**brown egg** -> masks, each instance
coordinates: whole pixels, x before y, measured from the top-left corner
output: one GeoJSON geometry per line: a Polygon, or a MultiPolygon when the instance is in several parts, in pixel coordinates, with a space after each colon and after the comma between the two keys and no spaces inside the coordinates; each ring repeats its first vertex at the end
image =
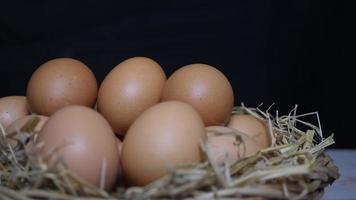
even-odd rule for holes
{"type": "Polygon", "coordinates": [[[228,124],[228,127],[232,128],[244,133],[252,138],[263,148],[270,146],[271,142],[268,133],[267,125],[263,122],[255,117],[251,115],[245,114],[240,114],[238,115],[233,115],[230,120],[228,124]]]}
{"type": "Polygon", "coordinates": [[[8,97],[4,97],[0,98],[0,123],[3,127],[5,129],[12,123],[16,120],[29,114],[27,107],[27,102],[26,97],[22,96],[6,96],[8,97]]]}
{"type": "Polygon", "coordinates": [[[122,141],[118,138],[116,138],[117,146],[118,150],[119,164],[119,174],[121,174],[121,166],[120,162],[121,158],[120,160],[122,149],[122,141]]]}
{"type": "Polygon", "coordinates": [[[27,85],[27,94],[30,110],[35,113],[48,116],[64,106],[71,105],[81,105],[91,107],[94,105],[97,95],[97,84],[95,76],[87,66],[81,62],[77,60],[69,58],[58,58],[49,61],[41,65],[33,74],[27,85]]]}
{"type": "Polygon", "coordinates": [[[166,80],[165,74],[160,65],[151,59],[143,57],[134,57],[124,61],[115,67],[105,78],[100,87],[98,96],[97,107],[98,111],[107,119],[113,128],[115,133],[120,135],[124,135],[128,128],[143,111],[155,104],[159,102],[162,89],[166,80]]]}
{"type": "Polygon", "coordinates": [[[172,168],[178,165],[202,162],[203,156],[200,147],[200,141],[205,139],[206,135],[204,126],[201,118],[194,108],[189,105],[182,102],[171,101],[160,103],[148,109],[137,118],[128,131],[123,142],[121,160],[124,176],[130,185],[138,185],[143,186],[165,175],[168,169],[172,168]]]}
{"type": "Polygon", "coordinates": [[[252,138],[242,133],[240,133],[233,129],[223,126],[210,126],[206,128],[208,139],[206,144],[209,144],[213,161],[217,162],[217,164],[223,164],[226,160],[229,165],[240,159],[245,157],[250,156],[258,152],[262,147],[252,138]]]}
{"type": "Polygon", "coordinates": [[[119,163],[118,174],[118,178],[116,184],[116,186],[123,186],[124,184],[124,178],[122,173],[121,160],[121,155],[123,143],[122,142],[119,138],[116,138],[117,142],[118,153],[119,163]]]}
{"type": "Polygon", "coordinates": [[[117,146],[119,154],[120,156],[122,149],[122,141],[118,138],[116,138],[117,144],[117,146]]]}
{"type": "Polygon", "coordinates": [[[92,109],[82,106],[75,105],[62,108],[52,115],[39,133],[38,138],[38,143],[45,143],[40,155],[50,167],[60,158],[66,166],[78,176],[96,186],[100,186],[101,171],[105,172],[105,188],[110,189],[115,183],[119,168],[119,161],[117,141],[115,135],[107,121],[98,113],[92,109]]]}
{"type": "Polygon", "coordinates": [[[48,119],[48,117],[47,116],[39,115],[27,115],[16,120],[12,123],[6,129],[6,131],[8,134],[15,133],[19,131],[28,131],[22,129],[26,129],[28,128],[24,127],[28,121],[33,120],[37,117],[39,120],[33,130],[35,132],[39,132],[47,121],[48,119]]]}
{"type": "Polygon", "coordinates": [[[162,95],[162,101],[173,100],[183,101],[192,105],[199,113],[201,115],[206,126],[215,125],[222,125],[228,121],[232,111],[234,100],[233,90],[227,78],[217,69],[211,66],[203,64],[190,64],[179,69],[170,76],[165,85],[162,95]]]}

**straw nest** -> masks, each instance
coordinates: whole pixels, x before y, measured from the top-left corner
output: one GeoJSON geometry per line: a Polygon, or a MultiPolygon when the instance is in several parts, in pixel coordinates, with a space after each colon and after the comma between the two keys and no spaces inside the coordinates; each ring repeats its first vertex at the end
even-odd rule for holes
{"type": "MultiPolygon", "coordinates": [[[[198,165],[180,166],[174,169],[170,169],[166,176],[144,187],[128,187],[118,186],[114,191],[108,192],[90,185],[81,180],[64,167],[61,162],[51,168],[45,165],[37,155],[41,146],[36,144],[36,133],[33,133],[33,128],[39,120],[35,118],[29,121],[15,133],[6,133],[0,125],[0,199],[7,200],[57,199],[61,200],[74,199],[88,200],[117,199],[246,199],[320,199],[323,194],[323,189],[339,177],[338,170],[329,156],[324,152],[325,148],[334,143],[333,135],[324,139],[318,113],[297,114],[297,106],[287,115],[279,116],[277,111],[274,117],[269,113],[269,109],[263,111],[259,108],[248,108],[243,105],[234,108],[234,113],[247,113],[267,122],[272,143],[271,147],[261,150],[256,154],[242,159],[230,165],[226,163],[219,165],[212,161],[208,144],[202,141],[201,146],[207,157],[206,161],[198,165]],[[318,123],[314,125],[301,119],[306,116],[315,116],[318,123]]],[[[244,145],[242,141],[236,145],[244,145]]]]}

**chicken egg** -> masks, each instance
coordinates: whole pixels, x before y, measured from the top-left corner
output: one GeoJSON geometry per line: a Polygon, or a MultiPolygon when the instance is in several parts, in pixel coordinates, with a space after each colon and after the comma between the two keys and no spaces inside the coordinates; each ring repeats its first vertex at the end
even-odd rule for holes
{"type": "Polygon", "coordinates": [[[159,102],[162,89],[166,80],[166,75],[158,63],[151,59],[144,57],[133,57],[122,62],[110,71],[103,81],[99,89],[97,104],[97,110],[107,119],[114,130],[115,133],[119,135],[125,135],[125,133],[129,127],[142,112],[153,105],[159,102]]]}
{"type": "Polygon", "coordinates": [[[238,132],[234,129],[228,127],[222,126],[210,126],[206,128],[208,140],[207,138],[207,144],[209,145],[213,161],[218,164],[222,164],[226,162],[230,164],[240,159],[245,157],[250,156],[258,152],[262,147],[252,138],[247,135],[238,132]]]}
{"type": "Polygon", "coordinates": [[[233,90],[227,78],[220,71],[213,67],[205,64],[192,64],[183,67],[174,72],[167,81],[163,90],[162,97],[162,101],[173,100],[182,101],[190,104],[199,112],[206,126],[217,125],[222,125],[226,123],[230,117],[233,108],[234,98],[233,90]]]}
{"type": "Polygon", "coordinates": [[[121,176],[122,172],[121,166],[120,159],[121,161],[120,157],[121,159],[122,145],[122,141],[118,138],[116,138],[118,152],[119,158],[119,173],[121,176]]]}
{"type": "Polygon", "coordinates": [[[27,86],[27,95],[29,106],[31,111],[37,114],[49,116],[57,110],[68,105],[81,105],[91,107],[94,105],[97,95],[97,84],[95,76],[89,68],[83,63],[77,60],[70,58],[58,58],[49,61],[41,65],[32,75],[27,86]]]}
{"type": "MultiPolygon", "coordinates": [[[[11,137],[12,135],[17,133],[20,132],[26,132],[28,133],[39,132],[48,119],[48,117],[47,116],[35,115],[27,115],[25,116],[20,118],[11,123],[6,129],[5,131],[7,136],[7,139],[11,146],[14,148],[19,144],[18,140],[11,137]],[[33,122],[36,122],[36,125],[33,126],[35,127],[31,127],[33,122]],[[29,124],[26,123],[30,123],[30,127],[29,124]]],[[[24,141],[22,142],[28,143],[28,140],[24,141]]]]}
{"type": "Polygon", "coordinates": [[[263,148],[270,146],[271,142],[268,133],[268,131],[266,123],[249,114],[236,114],[231,117],[229,122],[227,126],[231,128],[235,129],[249,136],[254,140],[263,148]]]}
{"type": "Polygon", "coordinates": [[[112,188],[117,179],[119,167],[119,157],[117,141],[116,137],[107,121],[98,113],[92,109],[83,106],[71,105],[60,109],[52,115],[39,133],[37,142],[44,145],[40,153],[40,157],[50,166],[59,161],[79,177],[93,185],[107,189],[112,188]],[[105,179],[105,183],[100,181],[105,179]]]}
{"type": "Polygon", "coordinates": [[[16,120],[12,123],[6,128],[6,132],[9,134],[14,133],[20,131],[27,131],[27,127],[25,127],[26,123],[27,123],[35,118],[38,118],[38,121],[33,130],[35,132],[39,132],[47,121],[48,119],[48,117],[47,116],[39,115],[27,115],[16,120]]]}
{"type": "Polygon", "coordinates": [[[124,180],[122,172],[121,157],[122,148],[123,144],[121,140],[118,138],[116,138],[118,151],[119,165],[118,170],[118,174],[117,185],[124,185],[124,180]]]}
{"type": "Polygon", "coordinates": [[[200,147],[200,142],[206,138],[205,129],[201,118],[194,108],[185,103],[176,101],[167,101],[153,106],[142,113],[132,125],[128,131],[123,142],[121,160],[122,167],[124,176],[128,184],[143,186],[165,175],[168,169],[184,164],[199,163],[204,159],[200,147]]]}
{"type": "Polygon", "coordinates": [[[4,97],[0,98],[0,123],[3,127],[5,129],[12,123],[16,120],[29,114],[29,112],[27,106],[27,102],[26,97],[22,96],[6,96],[8,97],[4,97]]]}

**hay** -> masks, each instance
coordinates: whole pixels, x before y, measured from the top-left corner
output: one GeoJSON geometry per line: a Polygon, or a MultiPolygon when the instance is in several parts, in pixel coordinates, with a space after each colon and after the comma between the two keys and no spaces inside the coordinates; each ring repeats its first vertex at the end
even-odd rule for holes
{"type": "Polygon", "coordinates": [[[196,165],[181,166],[169,170],[166,176],[144,187],[134,187],[126,188],[119,186],[109,193],[99,188],[89,185],[66,169],[60,160],[54,167],[50,168],[37,156],[42,144],[36,144],[36,133],[32,133],[36,123],[36,118],[28,122],[16,133],[7,134],[0,124],[0,199],[6,200],[11,199],[19,200],[52,199],[66,200],[71,199],[92,200],[115,199],[252,199],[320,199],[323,194],[324,188],[330,184],[339,177],[338,170],[329,156],[324,152],[325,148],[335,143],[332,135],[324,139],[317,112],[297,115],[297,105],[288,115],[278,116],[278,111],[274,117],[269,113],[270,107],[265,111],[260,110],[260,106],[256,108],[248,108],[243,105],[234,109],[233,113],[246,113],[265,121],[268,125],[270,137],[272,141],[271,147],[261,150],[254,155],[244,158],[229,165],[227,161],[220,165],[212,161],[209,145],[202,140],[201,146],[207,157],[207,161],[196,165]],[[319,124],[317,126],[302,120],[303,117],[315,115],[319,124]]]}

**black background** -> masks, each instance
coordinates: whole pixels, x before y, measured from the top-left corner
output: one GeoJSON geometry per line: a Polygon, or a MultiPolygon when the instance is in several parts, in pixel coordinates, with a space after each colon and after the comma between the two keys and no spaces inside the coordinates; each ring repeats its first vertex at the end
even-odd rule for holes
{"type": "Polygon", "coordinates": [[[325,136],[335,133],[336,143],[334,147],[345,148],[356,147],[353,137],[354,131],[353,127],[354,119],[352,111],[355,102],[351,99],[355,92],[354,76],[350,69],[355,66],[355,33],[353,29],[356,24],[355,18],[351,14],[355,11],[350,4],[342,1],[312,1],[308,0],[292,1],[217,1],[210,0],[198,1],[131,1],[127,2],[91,1],[53,1],[38,0],[20,2],[16,1],[0,2],[0,96],[25,94],[26,84],[32,73],[39,65],[50,59],[58,57],[71,57],[81,60],[92,69],[100,83],[108,72],[117,64],[127,58],[135,56],[147,56],[159,62],[168,75],[181,66],[192,63],[207,63],[220,69],[230,80],[235,92],[236,106],[243,102],[248,106],[256,106],[263,102],[265,109],[275,101],[275,107],[282,114],[286,114],[298,103],[298,113],[318,111],[321,117],[323,130],[325,136]]]}

